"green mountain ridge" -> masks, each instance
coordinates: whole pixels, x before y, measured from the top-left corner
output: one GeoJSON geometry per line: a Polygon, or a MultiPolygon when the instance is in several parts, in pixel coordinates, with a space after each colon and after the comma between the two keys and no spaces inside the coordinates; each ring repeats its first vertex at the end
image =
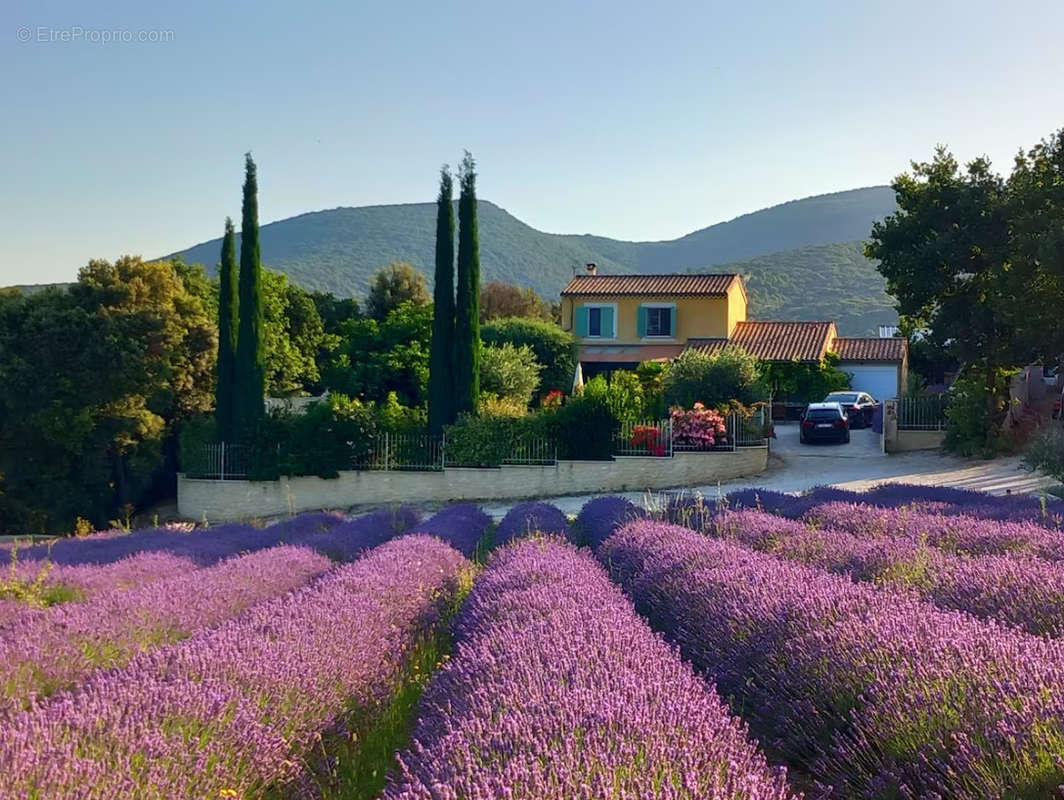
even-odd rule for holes
{"type": "MultiPolygon", "coordinates": [[[[751,287],[751,316],[762,318],[836,318],[843,333],[860,334],[897,319],[881,277],[860,251],[860,241],[868,236],[873,222],[896,210],[891,188],[879,186],[821,195],[781,204],[701,229],[671,241],[633,242],[586,234],[556,234],[539,231],[488,200],[479,200],[479,222],[483,278],[529,286],[553,300],[572,276],[590,262],[598,263],[600,273],[737,271],[745,275],[751,287]]],[[[374,271],[395,259],[408,261],[430,277],[434,258],[435,206],[432,202],[395,205],[338,208],[307,213],[261,226],[262,261],[305,288],[328,291],[340,296],[364,294],[374,271]]],[[[220,249],[220,237],[175,253],[214,272],[220,249]]]]}

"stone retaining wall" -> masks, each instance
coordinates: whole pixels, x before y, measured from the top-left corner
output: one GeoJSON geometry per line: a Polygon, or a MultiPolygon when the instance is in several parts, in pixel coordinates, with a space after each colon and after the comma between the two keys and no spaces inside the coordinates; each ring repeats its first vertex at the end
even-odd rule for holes
{"type": "Polygon", "coordinates": [[[677,453],[671,458],[641,457],[619,457],[612,461],[560,461],[554,466],[506,466],[494,469],[450,468],[437,472],[373,471],[342,472],[336,480],[310,477],[283,478],[277,481],[211,480],[178,476],[178,511],[183,518],[209,522],[280,515],[319,509],[335,509],[399,502],[414,503],[509,499],[649,490],[708,485],[763,472],[767,466],[768,447],[748,447],[733,452],[677,453]]]}

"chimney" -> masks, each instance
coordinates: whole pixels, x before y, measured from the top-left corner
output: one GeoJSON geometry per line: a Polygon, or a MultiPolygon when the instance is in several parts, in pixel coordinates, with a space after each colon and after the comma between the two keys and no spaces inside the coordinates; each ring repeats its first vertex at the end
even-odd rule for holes
{"type": "Polygon", "coordinates": [[[588,275],[593,276],[597,275],[597,263],[588,263],[586,266],[586,270],[588,275]]]}

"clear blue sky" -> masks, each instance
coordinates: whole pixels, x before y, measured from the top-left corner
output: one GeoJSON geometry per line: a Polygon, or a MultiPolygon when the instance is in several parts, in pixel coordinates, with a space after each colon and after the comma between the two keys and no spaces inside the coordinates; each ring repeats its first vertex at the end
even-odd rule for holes
{"type": "Polygon", "coordinates": [[[252,149],[260,170],[260,212],[263,223],[322,208],[432,200],[440,164],[472,149],[480,167],[479,193],[541,230],[641,239],[665,239],[789,199],[888,181],[942,141],[964,160],[985,153],[1006,170],[1014,153],[1064,125],[1064,4],[1052,2],[697,2],[419,2],[142,2],[63,3],[5,0],[0,11],[0,97],[4,114],[0,132],[0,283],[69,280],[88,259],[131,253],[156,256],[221,235],[225,215],[239,219],[243,153],[252,149]],[[172,31],[171,42],[86,42],[91,31],[172,31]],[[77,27],[82,41],[38,41],[77,27]]]}

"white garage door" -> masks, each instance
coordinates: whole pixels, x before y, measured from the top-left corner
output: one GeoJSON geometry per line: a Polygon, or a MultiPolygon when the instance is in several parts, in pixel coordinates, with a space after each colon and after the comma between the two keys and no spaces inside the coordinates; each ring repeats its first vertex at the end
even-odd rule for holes
{"type": "Polygon", "coordinates": [[[898,371],[896,365],[874,365],[848,364],[844,362],[838,366],[842,371],[851,375],[851,389],[866,392],[879,401],[889,398],[898,397],[900,393],[898,383],[898,371]]]}

